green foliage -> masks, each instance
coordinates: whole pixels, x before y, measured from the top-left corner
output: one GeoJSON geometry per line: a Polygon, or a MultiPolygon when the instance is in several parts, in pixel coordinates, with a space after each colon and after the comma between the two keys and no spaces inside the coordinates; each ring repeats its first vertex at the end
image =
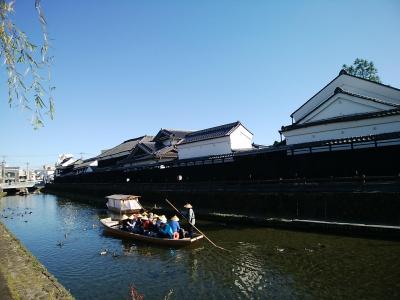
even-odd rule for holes
{"type": "Polygon", "coordinates": [[[37,12],[43,35],[43,40],[42,45],[38,46],[31,42],[25,33],[18,28],[12,20],[12,16],[14,9],[15,0],[8,1],[4,0],[0,0],[0,55],[4,60],[5,69],[7,73],[8,95],[8,102],[10,106],[16,105],[28,110],[32,111],[32,123],[35,129],[43,126],[43,113],[47,114],[52,120],[54,116],[54,102],[52,94],[54,87],[50,85],[50,66],[52,62],[52,57],[48,55],[49,47],[49,40],[46,28],[46,21],[42,12],[40,4],[40,0],[35,0],[35,8],[37,12]]]}
{"type": "Polygon", "coordinates": [[[379,76],[377,75],[378,71],[373,62],[372,61],[368,61],[365,59],[356,58],[353,64],[349,66],[345,64],[341,67],[345,70],[350,74],[359,77],[373,81],[380,83],[381,82],[379,76]]]}

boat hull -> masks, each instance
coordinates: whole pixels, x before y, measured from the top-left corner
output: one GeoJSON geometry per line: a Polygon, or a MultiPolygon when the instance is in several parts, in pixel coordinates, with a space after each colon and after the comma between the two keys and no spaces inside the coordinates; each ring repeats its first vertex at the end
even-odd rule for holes
{"type": "Polygon", "coordinates": [[[125,231],[118,228],[118,221],[113,221],[109,218],[101,219],[100,221],[104,227],[105,231],[110,234],[122,238],[139,240],[145,242],[168,246],[178,247],[187,246],[192,244],[202,239],[204,235],[195,234],[192,239],[188,238],[179,239],[175,240],[173,239],[152,237],[125,231]]]}

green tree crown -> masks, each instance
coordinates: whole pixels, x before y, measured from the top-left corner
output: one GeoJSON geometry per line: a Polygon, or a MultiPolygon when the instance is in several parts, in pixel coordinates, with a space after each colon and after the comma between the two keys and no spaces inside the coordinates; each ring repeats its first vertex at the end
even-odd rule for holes
{"type": "Polygon", "coordinates": [[[346,71],[351,75],[352,75],[366,79],[380,83],[381,83],[380,79],[378,75],[378,71],[373,62],[365,59],[356,58],[353,64],[349,66],[345,64],[341,67],[346,71]]]}

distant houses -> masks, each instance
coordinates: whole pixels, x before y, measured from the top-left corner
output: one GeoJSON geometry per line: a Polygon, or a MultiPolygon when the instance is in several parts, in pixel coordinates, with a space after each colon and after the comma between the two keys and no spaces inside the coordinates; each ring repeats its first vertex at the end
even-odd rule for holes
{"type": "Polygon", "coordinates": [[[216,157],[221,156],[225,157],[223,162],[232,162],[227,157],[243,155],[256,155],[261,152],[272,151],[283,151],[288,155],[292,155],[341,150],[351,150],[358,147],[363,148],[400,144],[400,90],[396,88],[350,75],[343,70],[336,77],[295,111],[291,114],[292,124],[282,127],[279,132],[285,139],[273,146],[262,146],[253,144],[253,133],[249,130],[239,121],[195,131],[167,129],[162,129],[154,136],[145,135],[127,140],[112,148],[103,151],[97,156],[87,160],[78,160],[68,155],[59,158],[56,176],[85,174],[97,171],[118,170],[134,170],[142,168],[165,168],[164,164],[174,166],[183,164],[191,166],[190,160],[196,161],[203,160],[205,165],[209,158],[216,163],[216,157]]]}

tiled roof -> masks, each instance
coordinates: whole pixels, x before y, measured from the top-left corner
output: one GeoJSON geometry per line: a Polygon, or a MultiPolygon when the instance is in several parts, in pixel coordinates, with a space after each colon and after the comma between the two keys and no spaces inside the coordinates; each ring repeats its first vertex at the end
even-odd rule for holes
{"type": "Polygon", "coordinates": [[[147,154],[140,155],[136,156],[134,154],[135,150],[133,150],[129,156],[124,159],[120,161],[120,163],[133,162],[131,161],[141,160],[145,160],[154,158],[171,157],[177,157],[177,152],[175,148],[175,146],[164,146],[163,144],[155,142],[142,142],[138,144],[137,144],[136,148],[141,149],[147,153],[147,154]]]}
{"type": "Polygon", "coordinates": [[[154,138],[154,141],[163,140],[162,138],[163,134],[165,136],[167,136],[172,139],[182,139],[188,134],[192,132],[192,131],[183,130],[167,129],[161,129],[154,138]]]}
{"type": "Polygon", "coordinates": [[[282,126],[280,132],[283,132],[295,129],[304,128],[319,125],[333,123],[353,121],[358,120],[374,118],[391,116],[400,114],[400,108],[396,108],[394,109],[375,112],[355,114],[354,115],[344,116],[326,119],[313,122],[306,123],[300,124],[296,123],[291,125],[286,126],[282,126]]]}
{"type": "Polygon", "coordinates": [[[74,165],[74,169],[76,169],[88,167],[94,162],[96,161],[96,159],[92,159],[94,158],[90,159],[84,160],[78,163],[75,163],[74,165]]]}
{"type": "Polygon", "coordinates": [[[174,146],[167,146],[169,147],[164,147],[160,149],[154,153],[157,158],[166,157],[177,157],[177,151],[174,146]]]}
{"type": "Polygon", "coordinates": [[[356,97],[372,101],[377,103],[384,104],[395,107],[400,107],[400,105],[398,104],[392,103],[379,99],[366,96],[350,92],[342,89],[343,88],[337,87],[334,92],[334,94],[342,93],[345,94],[356,97]]]}
{"type": "Polygon", "coordinates": [[[241,125],[242,124],[238,121],[231,123],[222,125],[215,127],[210,128],[197,131],[187,134],[182,144],[190,143],[204,140],[217,138],[229,135],[232,131],[241,125]]]}
{"type": "Polygon", "coordinates": [[[149,141],[153,139],[153,137],[149,136],[143,136],[136,138],[125,141],[119,145],[110,149],[105,151],[96,157],[96,159],[101,160],[103,160],[115,157],[126,155],[128,155],[133,148],[140,142],[145,141],[149,141]]]}

